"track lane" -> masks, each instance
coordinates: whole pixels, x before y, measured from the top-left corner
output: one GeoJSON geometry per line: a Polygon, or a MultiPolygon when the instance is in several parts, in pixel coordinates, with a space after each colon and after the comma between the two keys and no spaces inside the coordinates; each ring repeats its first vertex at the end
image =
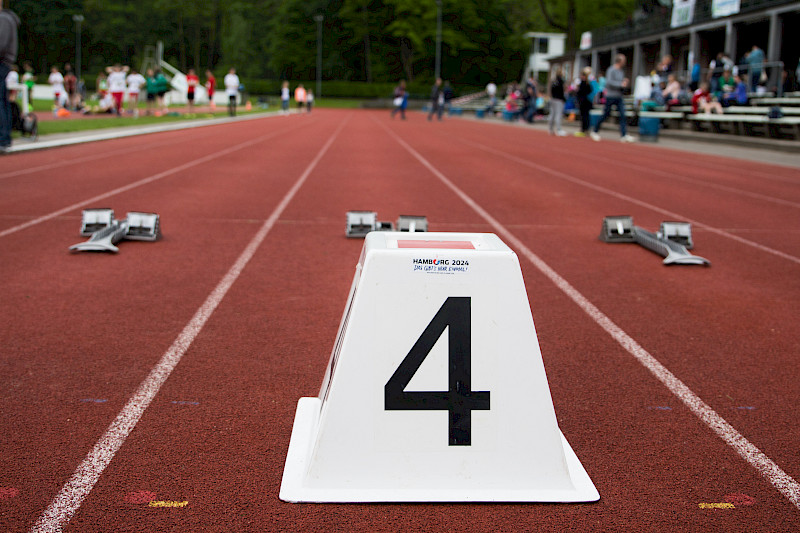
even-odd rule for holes
{"type": "MultiPolygon", "coordinates": [[[[119,501],[120,488],[150,487],[163,498],[185,497],[216,517],[222,529],[267,527],[324,531],[346,522],[354,529],[377,531],[413,529],[423,522],[434,528],[453,527],[457,530],[479,530],[500,523],[514,530],[534,522],[543,528],[562,529],[566,521],[575,526],[661,530],[666,526],[697,528],[756,524],[766,521],[792,523],[794,514],[785,501],[691,415],[675,406],[670,422],[647,406],[668,404],[670,399],[629,356],[606,338],[585,335],[594,324],[545,279],[523,266],[540,335],[557,354],[545,355],[559,417],[569,438],[600,488],[603,500],[597,505],[553,506],[495,505],[420,505],[410,514],[407,506],[307,506],[282,504],[275,499],[297,396],[314,394],[319,385],[361,243],[342,238],[341,228],[328,224],[348,208],[375,207],[383,219],[393,218],[391,194],[400,204],[417,197],[418,205],[443,210],[442,225],[479,227],[480,221],[418,167],[402,164],[387,140],[375,140],[377,130],[354,122],[343,133],[344,152],[338,143],[286,213],[286,217],[242,276],[243,284],[234,286],[196,345],[197,354],[164,386],[170,397],[198,397],[200,406],[213,402],[201,414],[182,411],[181,427],[174,427],[167,404],[145,416],[136,450],[121,455],[118,469],[102,480],[74,524],[92,525],[103,508],[119,501]],[[724,497],[732,476],[754,493],[760,503],[742,515],[714,516],[696,509],[700,497],[724,497]],[[194,385],[211,375],[220,376],[222,386],[198,391],[194,385]],[[242,320],[256,333],[253,339],[236,334],[242,320]],[[545,336],[540,321],[553,324],[555,335],[545,336]],[[384,171],[380,183],[372,179],[371,167],[384,171]],[[320,315],[320,327],[313,328],[308,316],[320,315]],[[389,155],[391,161],[381,164],[375,154],[389,155]],[[219,350],[219,346],[238,346],[237,352],[219,350]],[[604,354],[603,365],[598,369],[596,353],[604,354]],[[237,374],[236,364],[244,364],[247,370],[237,374]],[[349,170],[368,169],[355,177],[349,170]],[[561,339],[573,339],[566,350],[561,339]],[[191,457],[205,457],[208,461],[190,461],[191,457]],[[600,369],[609,367],[618,369],[611,374],[600,369]],[[287,389],[300,388],[293,398],[287,389]],[[351,205],[359,199],[370,205],[351,205]],[[687,462],[692,468],[675,468],[687,462]]],[[[188,529],[200,527],[206,518],[195,513],[155,514],[135,505],[115,503],[116,516],[136,520],[142,531],[152,527],[188,529]]]]}
{"type": "MultiPolygon", "coordinates": [[[[797,342],[791,335],[795,305],[785,286],[774,280],[787,280],[785,265],[777,265],[774,276],[745,268],[719,280],[719,268],[665,272],[672,283],[659,283],[649,277],[636,285],[637,272],[632,254],[637,252],[643,259],[650,254],[634,247],[616,265],[625,265],[624,271],[592,272],[587,295],[596,294],[599,279],[615,288],[602,298],[589,297],[592,301],[619,300],[616,316],[626,331],[642,332],[644,338],[657,336],[652,345],[668,347],[655,352],[677,355],[679,374],[710,379],[715,385],[713,392],[692,385],[693,389],[706,392],[702,397],[715,398],[731,391],[757,391],[749,399],[765,398],[767,404],[776,399],[773,386],[779,386],[780,395],[788,403],[772,411],[774,417],[758,426],[764,442],[779,445],[770,449],[774,456],[787,459],[782,466],[796,472],[796,451],[785,442],[800,441],[797,430],[783,424],[799,406],[795,402],[798,376],[787,373],[797,342]],[[720,369],[730,368],[732,360],[757,367],[764,352],[772,355],[758,372],[758,380],[751,374],[734,374],[731,385],[719,376],[720,369]],[[687,358],[675,332],[693,340],[695,356],[687,358]],[[742,291],[731,293],[730,289],[746,281],[749,288],[743,298],[742,291]],[[624,299],[633,291],[639,301],[631,302],[624,299]],[[654,328],[654,324],[668,324],[670,329],[654,328]],[[764,302],[770,302],[769,314],[764,313],[764,302]],[[722,348],[708,353],[708,345],[722,348]],[[696,301],[694,312],[686,309],[696,301]],[[776,335],[775,328],[782,330],[783,335],[776,335]],[[732,337],[731,332],[744,333],[732,337]],[[714,276],[704,280],[712,271],[714,276]]],[[[535,218],[563,224],[568,228],[572,223],[589,229],[596,223],[586,216],[585,206],[574,205],[572,209],[560,205],[555,209],[547,209],[539,193],[523,195],[520,188],[493,206],[511,220],[521,209],[536,210],[535,218]],[[565,217],[558,213],[564,208],[565,217]]],[[[466,152],[442,157],[434,148],[436,166],[471,169],[460,174],[455,169],[449,175],[457,175],[479,191],[473,196],[484,198],[489,188],[498,187],[501,178],[505,189],[517,187],[519,173],[485,172],[466,152]],[[466,161],[463,166],[453,165],[453,157],[466,161]],[[486,176],[503,176],[494,181],[486,176]]],[[[603,254],[618,250],[598,242],[593,231],[582,231],[581,246],[587,252],[578,254],[570,271],[585,272],[587,264],[601,264],[603,254]]],[[[549,264],[560,265],[569,260],[569,254],[563,254],[564,232],[543,230],[534,236],[539,243],[536,249],[549,264]],[[543,247],[542,238],[551,245],[543,247]]],[[[431,140],[416,137],[413,141],[424,154],[431,140]]],[[[457,135],[443,134],[451,151],[457,135]]],[[[735,251],[727,254],[730,262],[737,263],[735,251]]],[[[539,163],[548,156],[538,151],[539,163]]],[[[672,359],[666,359],[668,366],[673,369],[672,359]]],[[[601,220],[602,215],[595,213],[596,220],[601,220]]],[[[504,139],[493,138],[499,145],[504,139]]],[[[574,200],[583,198],[565,195],[574,200]]]]}
{"type": "MultiPolygon", "coordinates": [[[[150,368],[157,352],[142,352],[142,346],[168,346],[229,265],[257,229],[263,210],[251,209],[257,203],[278,202],[283,185],[292,177],[268,172],[270,158],[287,158],[289,169],[305,165],[312,147],[295,147],[279,139],[265,146],[254,146],[246,158],[259,164],[243,178],[231,180],[225,170],[236,168],[241,155],[232,154],[205,168],[203,174],[177,176],[168,187],[141,188],[118,198],[123,206],[144,201],[159,208],[165,230],[165,240],[156,243],[124,242],[120,255],[87,254],[69,255],[67,246],[83,239],[77,236],[78,221],[50,227],[46,223],[0,241],[4,251],[2,290],[4,300],[2,328],[3,366],[15,380],[15,389],[5,391],[3,405],[5,417],[25,439],[24,446],[7,451],[3,458],[4,470],[19,479],[27,495],[34,496],[19,513],[32,521],[47,504],[51,493],[40,489],[68,476],[123,403],[119,392],[132,390],[150,368]],[[190,182],[190,193],[175,185],[181,181],[190,182]],[[83,403],[83,399],[107,399],[107,403],[83,403]],[[110,407],[112,417],[105,417],[110,407]]],[[[312,143],[319,134],[307,131],[303,134],[312,143]]]]}
{"type": "MultiPolygon", "coordinates": [[[[344,209],[377,208],[381,219],[391,220],[408,209],[430,217],[433,229],[488,231],[488,227],[389,141],[369,121],[352,121],[344,131],[342,142],[304,187],[251,263],[192,348],[195,352],[181,364],[139,426],[70,526],[74,530],[121,529],[135,531],[208,528],[212,516],[216,526],[248,530],[270,527],[325,532],[345,524],[352,529],[375,531],[417,530],[421,524],[458,531],[487,530],[498,526],[523,531],[535,523],[539,529],[563,530],[565,526],[588,529],[756,529],[765,524],[790,527],[797,524],[796,512],[725,446],[676,403],[669,412],[647,408],[670,405],[671,398],[630,357],[605,337],[585,334],[597,327],[542,276],[522,264],[561,426],[600,489],[602,501],[595,505],[428,505],[312,506],[283,504],[276,499],[296,398],[317,392],[362,242],[342,237],[344,209]],[[698,501],[715,501],[745,486],[757,504],[728,514],[697,510],[698,501]],[[153,509],[121,501],[121,495],[147,486],[165,500],[190,499],[189,508],[153,509]],[[213,375],[219,386],[202,386],[213,375]],[[170,403],[199,399],[199,405],[170,403]]],[[[599,221],[587,232],[579,219],[565,227],[558,224],[587,203],[608,204],[593,194],[545,183],[530,197],[521,179],[509,193],[495,180],[479,188],[481,200],[497,205],[497,212],[514,220],[513,231],[527,233],[524,241],[574,268],[579,282],[591,290],[601,278],[600,291],[630,293],[628,285],[606,281],[621,278],[616,253],[623,254],[637,270],[647,272],[657,259],[636,248],[600,254],[606,278],[586,271],[586,250],[608,250],[595,240],[599,221]],[[515,199],[535,215],[526,217],[516,214],[515,199]],[[591,246],[574,249],[590,233],[591,246]],[[563,241],[564,229],[575,238],[563,241]]],[[[472,185],[487,178],[460,151],[433,142],[444,133],[397,122],[392,128],[460,161],[452,174],[472,185]]],[[[492,166],[504,179],[515,167],[494,161],[492,166]]],[[[196,239],[187,250],[197,256],[204,244],[196,239]]],[[[202,212],[202,197],[190,203],[195,212],[202,212]]],[[[132,291],[125,291],[119,301],[137,300],[132,291]]],[[[288,144],[308,141],[299,136],[287,136],[288,144]]],[[[455,133],[448,132],[441,143],[451,145],[455,133]]],[[[701,268],[693,288],[706,282],[701,268]]],[[[637,288],[636,296],[649,298],[648,291],[637,288]]],[[[212,187],[212,178],[197,187],[212,187]]]]}

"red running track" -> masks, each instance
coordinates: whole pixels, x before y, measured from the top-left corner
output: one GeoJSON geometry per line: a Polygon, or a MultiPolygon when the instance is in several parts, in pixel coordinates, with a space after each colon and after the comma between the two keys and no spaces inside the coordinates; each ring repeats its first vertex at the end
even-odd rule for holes
{"type": "Polygon", "coordinates": [[[635,145],[550,137],[538,131],[463,120],[428,123],[419,115],[393,122],[386,113],[319,110],[312,116],[282,117],[91,144],[5,157],[0,168],[0,364],[4,385],[0,391],[0,526],[7,531],[45,530],[63,519],[65,531],[615,531],[787,531],[800,529],[800,429],[795,421],[800,405],[798,298],[800,291],[800,172],[794,169],[635,145]],[[405,213],[427,214],[433,231],[495,231],[519,253],[560,427],[601,493],[599,503],[566,505],[522,504],[313,505],[281,503],[278,492],[297,399],[318,392],[362,243],[344,237],[344,212],[372,208],[386,221],[405,213]],[[632,214],[638,225],[654,229],[662,219],[693,220],[697,253],[712,260],[712,268],[663,267],[658,257],[637,246],[609,245],[596,240],[603,215],[632,214]],[[81,207],[159,212],[166,237],[157,243],[124,242],[118,255],[69,255],[67,247],[77,242],[81,207]],[[98,452],[108,466],[95,467],[96,483],[79,466],[119,414],[129,412],[138,403],[141,416],[115,437],[118,448],[98,452]],[[172,365],[144,403],[131,399],[166,354],[172,365]]]}

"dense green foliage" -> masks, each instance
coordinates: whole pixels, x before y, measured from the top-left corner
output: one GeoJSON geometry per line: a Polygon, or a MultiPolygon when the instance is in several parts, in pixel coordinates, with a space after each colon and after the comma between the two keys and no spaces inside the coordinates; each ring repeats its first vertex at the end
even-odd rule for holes
{"type": "MultiPolygon", "coordinates": [[[[327,80],[392,83],[401,78],[427,84],[433,78],[435,53],[437,0],[185,0],[6,0],[6,6],[19,14],[23,22],[20,34],[20,62],[30,60],[39,74],[47,72],[50,65],[75,61],[76,26],[71,15],[80,13],[85,16],[81,32],[83,72],[89,79],[106,65],[118,62],[140,67],[148,48],[163,40],[165,59],[182,70],[193,67],[202,73],[207,67],[220,74],[233,65],[244,79],[256,85],[256,80],[316,80],[317,26],[313,16],[322,14],[322,79],[327,80]]],[[[520,77],[531,44],[522,35],[529,31],[555,31],[564,27],[575,45],[581,30],[618,21],[633,10],[634,0],[441,0],[442,20],[442,75],[456,85],[480,86],[491,80],[503,83],[520,77]]]]}

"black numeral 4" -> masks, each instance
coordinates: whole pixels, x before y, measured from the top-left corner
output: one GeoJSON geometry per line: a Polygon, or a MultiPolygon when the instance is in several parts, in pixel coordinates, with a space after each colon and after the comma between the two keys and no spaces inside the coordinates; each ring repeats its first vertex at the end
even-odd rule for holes
{"type": "Polygon", "coordinates": [[[448,297],[396,370],[385,386],[385,410],[446,410],[449,414],[449,446],[471,446],[471,410],[490,410],[490,393],[486,391],[471,391],[471,297],[448,297]],[[449,387],[447,391],[422,391],[404,392],[406,387],[446,328],[448,332],[448,343],[449,387]]]}

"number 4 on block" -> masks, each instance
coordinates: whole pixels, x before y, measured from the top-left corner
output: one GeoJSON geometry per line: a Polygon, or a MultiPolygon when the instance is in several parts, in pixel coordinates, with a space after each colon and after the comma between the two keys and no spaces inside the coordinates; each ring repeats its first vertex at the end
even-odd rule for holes
{"type": "Polygon", "coordinates": [[[446,410],[449,414],[449,446],[471,446],[471,410],[490,410],[490,391],[471,391],[471,297],[448,297],[403,360],[385,386],[385,410],[446,410]],[[407,392],[404,390],[446,329],[448,330],[448,352],[449,386],[447,391],[417,391],[407,392]]]}

